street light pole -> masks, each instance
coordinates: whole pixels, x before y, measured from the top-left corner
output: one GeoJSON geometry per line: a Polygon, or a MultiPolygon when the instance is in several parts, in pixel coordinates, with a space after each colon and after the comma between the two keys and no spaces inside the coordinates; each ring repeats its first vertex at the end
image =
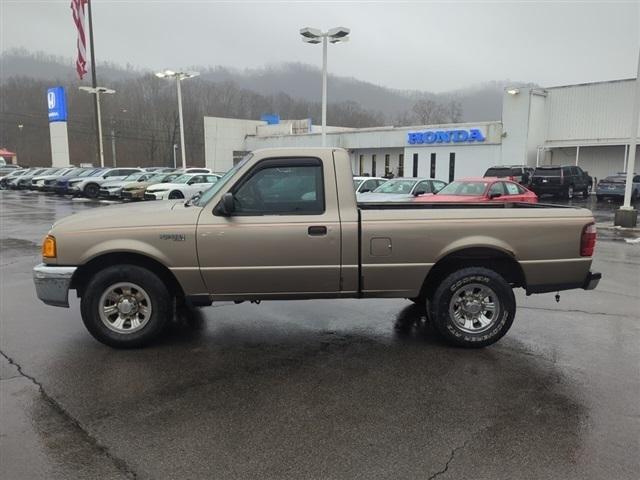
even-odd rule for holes
{"type": "Polygon", "coordinates": [[[324,32],[318,29],[310,27],[305,27],[300,30],[300,34],[305,43],[315,44],[322,43],[323,48],[322,69],[322,127],[321,132],[322,146],[326,146],[326,126],[327,96],[327,47],[328,42],[335,43],[345,42],[349,40],[350,29],[343,27],[336,27],[324,32]]]}
{"type": "Polygon", "coordinates": [[[322,78],[322,127],[321,125],[322,146],[325,147],[326,145],[326,127],[327,123],[326,119],[327,107],[327,36],[322,36],[323,50],[323,55],[322,78]]]}
{"type": "Polygon", "coordinates": [[[180,132],[181,152],[182,168],[186,170],[186,161],[185,144],[184,125],[182,104],[181,83],[181,78],[178,76],[176,76],[176,80],[178,101],[179,125],[180,132]]]}
{"type": "Polygon", "coordinates": [[[186,168],[186,154],[184,129],[183,110],[182,105],[181,82],[182,80],[192,78],[200,74],[197,72],[177,72],[170,70],[165,70],[165,71],[156,73],[157,78],[176,78],[178,105],[179,122],[181,146],[182,164],[182,168],[186,168]]]}
{"type": "Polygon", "coordinates": [[[619,210],[615,212],[614,225],[625,227],[635,227],[637,224],[637,212],[631,205],[631,201],[636,155],[636,151],[638,132],[640,117],[640,51],[639,49],[637,73],[635,83],[635,96],[632,109],[631,130],[628,153],[628,158],[626,168],[625,192],[623,205],[619,210]]]}
{"type": "Polygon", "coordinates": [[[114,94],[115,90],[104,87],[92,87],[80,86],[79,89],[95,95],[96,103],[97,120],[98,136],[98,144],[100,163],[101,167],[104,167],[104,153],[103,138],[102,127],[100,103],[100,93],[109,94],[114,94]]]}

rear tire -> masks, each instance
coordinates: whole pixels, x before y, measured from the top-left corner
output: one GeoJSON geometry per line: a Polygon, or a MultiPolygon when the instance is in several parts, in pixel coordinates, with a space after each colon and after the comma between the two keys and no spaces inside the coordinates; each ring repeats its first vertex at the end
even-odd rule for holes
{"type": "Polygon", "coordinates": [[[154,273],[142,267],[124,264],[108,267],[95,274],[90,280],[84,291],[81,301],[81,314],[84,325],[95,339],[104,344],[116,348],[135,348],[147,345],[161,333],[171,318],[173,307],[173,297],[161,279],[154,273]]]}
{"type": "Polygon", "coordinates": [[[439,334],[451,345],[469,348],[481,348],[495,343],[507,333],[513,322],[516,310],[515,296],[511,287],[502,276],[490,269],[479,267],[472,267],[459,270],[448,275],[437,288],[429,305],[431,319],[439,334]]]}

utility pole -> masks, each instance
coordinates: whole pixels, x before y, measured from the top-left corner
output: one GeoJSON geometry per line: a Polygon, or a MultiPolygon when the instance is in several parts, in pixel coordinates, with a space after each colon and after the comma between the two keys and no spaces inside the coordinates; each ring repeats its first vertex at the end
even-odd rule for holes
{"type": "Polygon", "coordinates": [[[116,139],[115,134],[114,121],[112,117],[111,124],[111,143],[112,155],[113,167],[116,167],[116,139]]]}

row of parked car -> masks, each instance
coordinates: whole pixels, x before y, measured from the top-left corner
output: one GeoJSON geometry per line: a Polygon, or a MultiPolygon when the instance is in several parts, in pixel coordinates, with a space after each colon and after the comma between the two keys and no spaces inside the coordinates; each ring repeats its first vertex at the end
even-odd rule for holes
{"type": "MultiPolygon", "coordinates": [[[[543,166],[535,168],[519,165],[490,167],[485,173],[484,177],[460,179],[450,183],[430,178],[388,178],[361,176],[354,177],[354,186],[359,202],[413,201],[424,202],[459,202],[502,201],[536,203],[540,195],[550,195],[570,198],[578,194],[587,197],[592,190],[593,179],[578,166],[543,166]]],[[[147,200],[188,199],[215,184],[222,175],[206,168],[196,167],[177,169],[161,167],[133,168],[81,168],[77,167],[55,168],[34,168],[25,169],[11,169],[0,181],[1,188],[26,189],[68,195],[117,200],[147,200]]],[[[626,178],[624,173],[604,178],[596,185],[597,200],[624,196],[626,178]]],[[[632,199],[638,199],[640,195],[640,175],[633,178],[632,199]]]]}
{"type": "Polygon", "coordinates": [[[222,175],[214,173],[209,169],[196,167],[183,169],[178,169],[159,167],[135,168],[89,168],[68,167],[64,168],[32,168],[13,171],[0,180],[2,188],[21,190],[32,190],[55,193],[61,195],[83,196],[89,198],[137,200],[155,200],[189,198],[195,194],[207,189],[219,179],[222,175]]]}

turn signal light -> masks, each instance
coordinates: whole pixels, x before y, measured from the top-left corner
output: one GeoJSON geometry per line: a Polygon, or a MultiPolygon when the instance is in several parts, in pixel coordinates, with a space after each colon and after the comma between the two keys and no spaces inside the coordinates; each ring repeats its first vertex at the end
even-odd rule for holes
{"type": "Polygon", "coordinates": [[[43,241],[42,248],[42,256],[45,258],[54,258],[57,256],[56,247],[56,242],[55,237],[51,236],[52,235],[47,235],[43,241]]]}
{"type": "Polygon", "coordinates": [[[582,256],[589,257],[593,256],[596,242],[596,227],[594,223],[590,223],[584,227],[582,231],[581,240],[580,255],[582,256]]]}

